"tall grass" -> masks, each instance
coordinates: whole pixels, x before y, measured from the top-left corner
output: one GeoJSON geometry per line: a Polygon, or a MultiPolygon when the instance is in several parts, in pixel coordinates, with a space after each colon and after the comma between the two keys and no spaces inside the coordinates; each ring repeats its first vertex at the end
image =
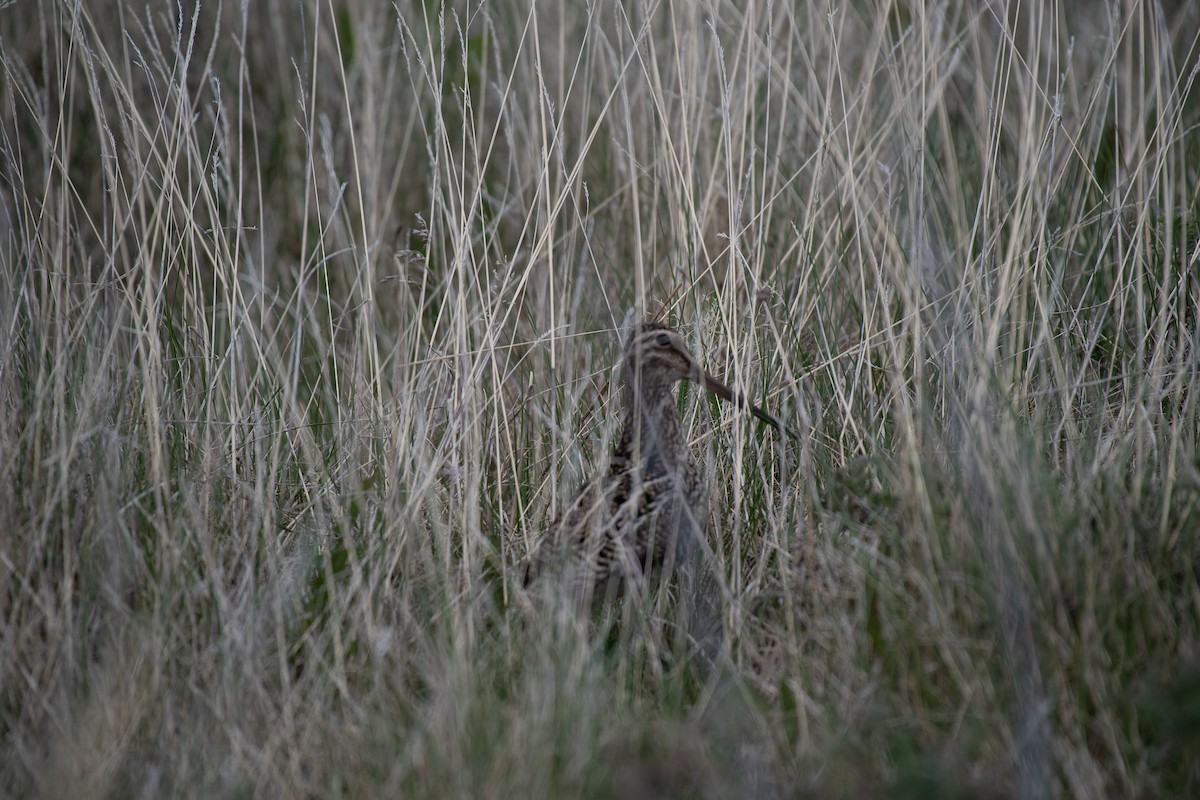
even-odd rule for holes
{"type": "Polygon", "coordinates": [[[22,0],[0,9],[0,780],[8,796],[349,796],[504,797],[701,796],[1142,797],[1196,794],[1200,682],[1200,364],[1199,11],[1190,3],[631,2],[159,3],[22,0]],[[670,647],[665,624],[603,626],[596,616],[519,609],[517,566],[570,492],[602,462],[615,430],[620,324],[643,313],[671,319],[711,369],[789,422],[800,441],[788,441],[684,388],[680,404],[712,487],[708,539],[726,631],[721,670],[705,671],[670,647]]]}

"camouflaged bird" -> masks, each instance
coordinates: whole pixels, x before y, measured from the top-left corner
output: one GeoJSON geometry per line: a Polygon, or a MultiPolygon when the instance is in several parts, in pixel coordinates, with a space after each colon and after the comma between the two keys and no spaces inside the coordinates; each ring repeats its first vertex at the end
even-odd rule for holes
{"type": "Polygon", "coordinates": [[[622,431],[606,471],[585,483],[545,532],[533,556],[525,564],[524,583],[527,588],[547,573],[557,574],[579,596],[590,597],[610,586],[622,591],[628,581],[642,587],[647,576],[677,568],[691,557],[707,523],[706,493],[701,470],[693,458],[678,410],[674,387],[680,380],[690,380],[726,401],[749,408],[754,415],[781,431],[782,427],[774,417],[748,403],[698,365],[678,332],[656,322],[642,322],[635,327],[626,347],[623,366],[624,394],[622,431]]]}

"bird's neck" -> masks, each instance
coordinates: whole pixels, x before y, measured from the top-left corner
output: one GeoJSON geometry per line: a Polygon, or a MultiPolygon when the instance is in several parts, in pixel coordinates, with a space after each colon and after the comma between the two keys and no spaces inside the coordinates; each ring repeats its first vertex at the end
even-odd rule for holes
{"type": "Polygon", "coordinates": [[[622,430],[618,453],[644,466],[655,464],[667,468],[675,467],[689,456],[682,421],[678,412],[673,383],[642,382],[640,386],[635,386],[633,381],[627,381],[622,430]]]}

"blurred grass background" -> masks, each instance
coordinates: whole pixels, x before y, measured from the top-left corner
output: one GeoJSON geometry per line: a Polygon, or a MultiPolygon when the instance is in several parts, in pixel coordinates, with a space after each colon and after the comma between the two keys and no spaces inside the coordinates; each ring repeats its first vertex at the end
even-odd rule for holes
{"type": "Polygon", "coordinates": [[[5,795],[56,797],[1160,797],[1200,793],[1200,457],[1198,453],[1200,200],[1199,8],[1187,2],[615,2],[294,2],[142,4],[125,0],[19,0],[0,9],[0,784],[5,795]],[[662,314],[682,330],[706,366],[795,427],[801,441],[785,443],[734,412],[680,392],[694,447],[711,477],[710,544],[720,580],[728,667],[716,678],[667,653],[656,627],[605,637],[574,613],[530,618],[510,605],[519,563],[569,493],[603,460],[616,425],[617,329],[629,315],[662,314]]]}

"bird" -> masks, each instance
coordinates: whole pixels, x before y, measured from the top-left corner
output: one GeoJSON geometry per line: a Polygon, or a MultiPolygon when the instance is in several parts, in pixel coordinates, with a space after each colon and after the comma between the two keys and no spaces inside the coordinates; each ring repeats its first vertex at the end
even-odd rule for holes
{"type": "Polygon", "coordinates": [[[529,592],[552,575],[579,598],[596,598],[614,590],[623,595],[631,585],[642,589],[653,577],[671,573],[695,557],[707,523],[707,493],[701,469],[692,454],[676,400],[675,385],[686,379],[725,401],[746,409],[777,430],[788,432],[776,418],[746,400],[701,367],[678,332],[657,321],[643,320],[633,327],[623,355],[623,390],[621,431],[606,468],[584,483],[544,532],[522,568],[522,584],[529,592]]]}

